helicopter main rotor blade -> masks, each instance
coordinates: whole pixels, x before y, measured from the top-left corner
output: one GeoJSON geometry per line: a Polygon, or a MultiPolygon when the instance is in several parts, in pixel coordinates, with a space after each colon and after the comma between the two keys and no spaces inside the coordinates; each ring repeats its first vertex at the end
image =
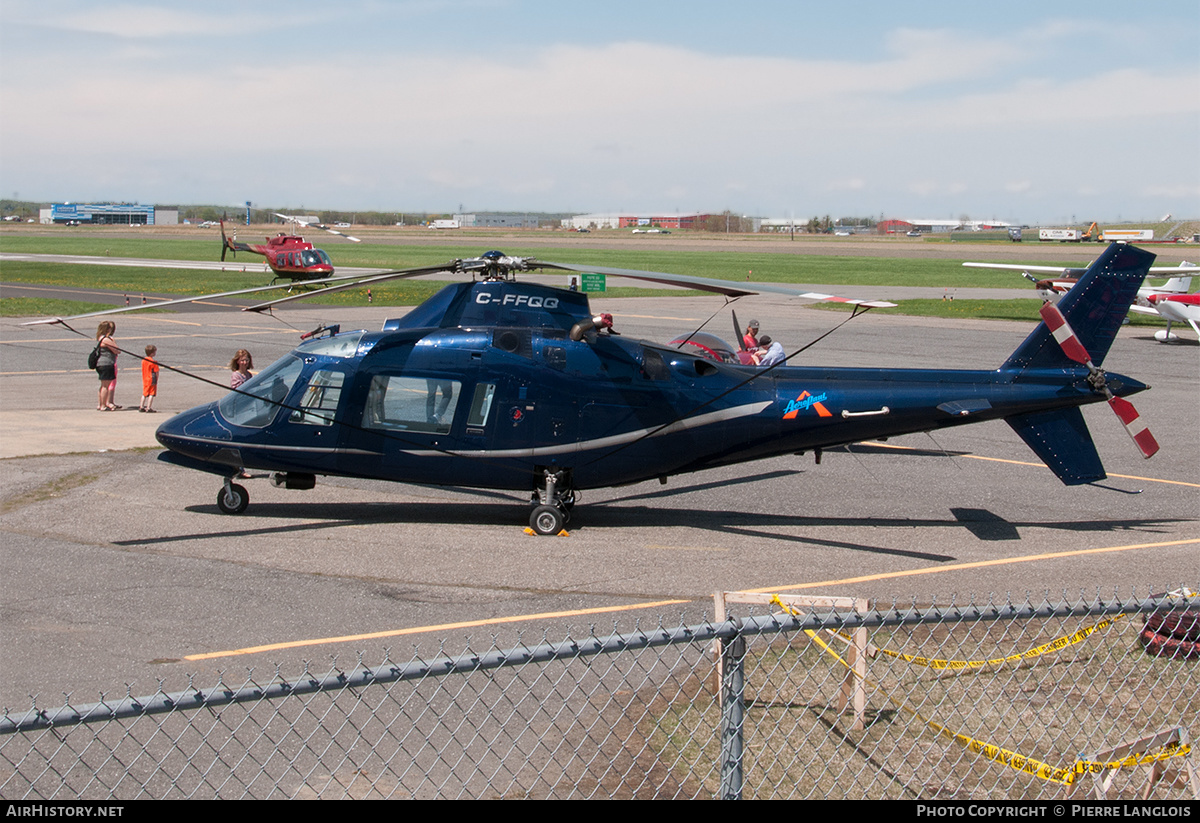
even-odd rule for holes
{"type": "MultiPolygon", "coordinates": [[[[44,318],[23,323],[20,325],[43,325],[60,323],[93,317],[111,315],[203,301],[292,287],[293,283],[281,283],[272,285],[256,287],[155,302],[144,305],[123,307],[63,317],[44,318]]],[[[331,279],[308,281],[314,283],[327,282],[331,279]]]]}
{"type": "Polygon", "coordinates": [[[302,227],[307,228],[311,227],[319,229],[335,235],[343,237],[353,242],[362,242],[359,238],[354,237],[320,223],[307,221],[295,216],[273,213],[278,217],[287,222],[294,223],[302,227]]]}
{"type": "Polygon", "coordinates": [[[361,242],[359,238],[354,237],[322,224],[308,224],[315,228],[320,229],[328,233],[339,236],[356,243],[361,242]]]}
{"type": "Polygon", "coordinates": [[[529,268],[548,268],[585,273],[598,273],[696,289],[718,293],[733,297],[744,296],[766,292],[817,301],[838,302],[872,308],[894,308],[897,304],[885,301],[874,301],[846,298],[828,294],[802,291],[784,286],[768,283],[755,283],[752,288],[737,286],[731,281],[650,271],[591,266],[578,266],[531,259],[525,261],[529,268]]]}
{"type": "Polygon", "coordinates": [[[377,283],[429,274],[454,271],[455,260],[447,264],[394,271],[371,275],[356,275],[310,281],[300,281],[303,285],[341,281],[354,281],[352,282],[342,282],[313,291],[296,294],[241,309],[244,311],[260,312],[285,303],[377,283]]]}

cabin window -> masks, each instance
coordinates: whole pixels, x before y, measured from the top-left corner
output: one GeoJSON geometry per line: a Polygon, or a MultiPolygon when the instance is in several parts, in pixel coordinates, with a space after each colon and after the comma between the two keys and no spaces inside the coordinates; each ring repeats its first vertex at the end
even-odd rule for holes
{"type": "Polygon", "coordinates": [[[476,387],[467,421],[468,427],[485,427],[495,394],[495,384],[480,383],[476,387]]]}
{"type": "Polygon", "coordinates": [[[238,391],[226,395],[218,404],[219,413],[233,425],[258,428],[263,428],[270,424],[300,377],[303,366],[302,361],[293,356],[287,356],[273,364],[240,387],[238,391]]]}
{"type": "Polygon", "coordinates": [[[445,434],[450,432],[454,421],[461,385],[458,381],[436,378],[417,378],[388,375],[374,375],[369,388],[363,423],[364,428],[445,434]]]}
{"type": "Polygon", "coordinates": [[[303,424],[327,426],[332,425],[340,398],[344,379],[344,373],[327,370],[317,370],[311,377],[307,388],[301,396],[297,404],[299,408],[291,412],[289,418],[290,422],[303,424]]]}
{"type": "Polygon", "coordinates": [[[665,361],[661,353],[656,350],[647,348],[643,350],[643,368],[645,376],[652,380],[664,380],[669,379],[670,374],[665,361]]]}

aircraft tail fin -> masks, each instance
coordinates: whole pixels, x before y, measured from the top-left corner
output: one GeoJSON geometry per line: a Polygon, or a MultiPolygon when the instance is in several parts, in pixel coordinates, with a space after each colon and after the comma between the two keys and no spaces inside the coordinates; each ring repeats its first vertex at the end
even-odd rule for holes
{"type": "MultiPolygon", "coordinates": [[[[1059,300],[1058,307],[1097,367],[1101,365],[1156,255],[1131,245],[1113,243],[1096,260],[1077,283],[1059,300]]],[[[1045,323],[1041,323],[1002,365],[1001,369],[1022,371],[1041,368],[1070,368],[1076,365],[1064,352],[1045,323]]]]}
{"type": "Polygon", "coordinates": [[[1006,418],[1006,422],[1059,478],[1065,485],[1079,485],[1103,480],[1107,476],[1089,431],[1078,406],[1061,409],[1024,414],[1006,418]]]}
{"type": "Polygon", "coordinates": [[[1163,292],[1179,294],[1187,294],[1190,290],[1193,275],[1176,276],[1168,279],[1161,288],[1163,292]]]}

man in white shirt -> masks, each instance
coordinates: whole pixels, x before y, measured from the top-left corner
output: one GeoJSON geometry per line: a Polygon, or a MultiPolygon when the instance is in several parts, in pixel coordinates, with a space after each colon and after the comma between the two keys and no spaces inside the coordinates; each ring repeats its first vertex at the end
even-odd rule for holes
{"type": "Polygon", "coordinates": [[[758,363],[759,366],[766,367],[782,363],[785,359],[785,353],[781,343],[772,340],[769,335],[765,335],[759,340],[760,348],[760,353],[758,363]]]}

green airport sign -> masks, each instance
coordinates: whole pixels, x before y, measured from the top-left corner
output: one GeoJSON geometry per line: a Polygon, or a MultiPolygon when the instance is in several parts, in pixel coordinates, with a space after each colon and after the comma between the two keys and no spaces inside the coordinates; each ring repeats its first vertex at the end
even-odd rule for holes
{"type": "Polygon", "coordinates": [[[582,273],[582,290],[585,292],[602,292],[606,291],[606,275],[598,273],[582,273]]]}

